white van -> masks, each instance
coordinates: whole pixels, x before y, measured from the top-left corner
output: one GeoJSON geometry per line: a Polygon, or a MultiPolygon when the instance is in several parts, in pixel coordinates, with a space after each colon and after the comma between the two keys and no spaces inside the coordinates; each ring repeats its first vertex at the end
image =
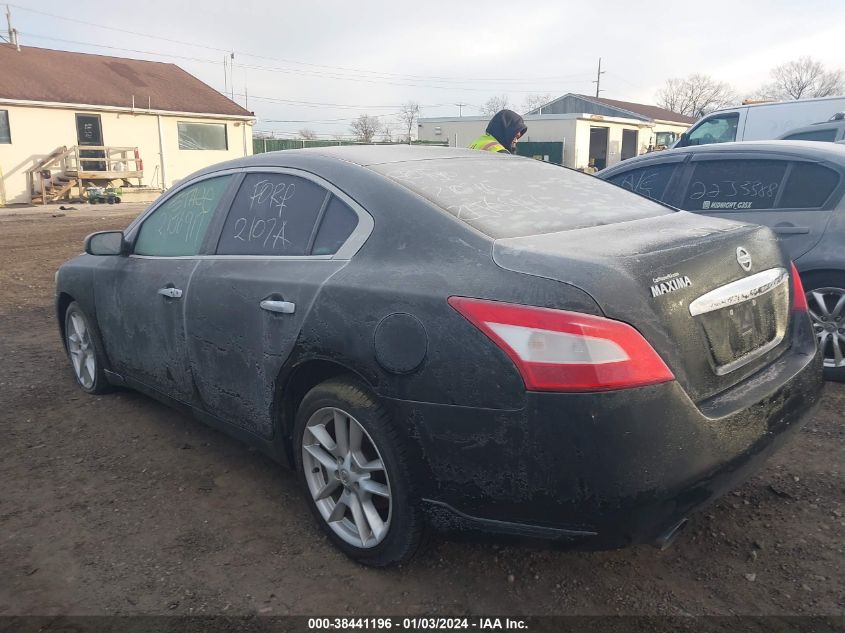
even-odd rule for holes
{"type": "Polygon", "coordinates": [[[679,147],[736,141],[767,140],[775,139],[790,130],[822,121],[827,121],[838,112],[845,111],[845,96],[780,102],[748,104],[714,111],[701,119],[677,141],[673,147],[679,147]]]}

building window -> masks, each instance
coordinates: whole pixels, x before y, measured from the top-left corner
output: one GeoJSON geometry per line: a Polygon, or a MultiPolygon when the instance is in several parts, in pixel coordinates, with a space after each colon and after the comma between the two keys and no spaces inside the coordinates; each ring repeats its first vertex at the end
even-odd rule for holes
{"type": "Polygon", "coordinates": [[[179,148],[186,150],[228,150],[227,137],[227,126],[223,124],[189,123],[184,122],[177,122],[178,128],[179,148]]]}
{"type": "Polygon", "coordinates": [[[8,110],[0,110],[0,144],[11,144],[11,139],[9,123],[8,110]]]}

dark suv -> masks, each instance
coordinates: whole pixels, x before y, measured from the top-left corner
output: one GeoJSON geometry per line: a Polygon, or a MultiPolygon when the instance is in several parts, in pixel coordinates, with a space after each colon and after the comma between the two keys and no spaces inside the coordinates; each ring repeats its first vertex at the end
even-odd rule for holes
{"type": "Polygon", "coordinates": [[[776,233],[801,274],[819,342],[825,357],[825,377],[845,381],[845,222],[845,144],[779,140],[730,143],[684,147],[628,159],[598,173],[598,177],[645,196],[687,211],[768,226],[776,233]]]}

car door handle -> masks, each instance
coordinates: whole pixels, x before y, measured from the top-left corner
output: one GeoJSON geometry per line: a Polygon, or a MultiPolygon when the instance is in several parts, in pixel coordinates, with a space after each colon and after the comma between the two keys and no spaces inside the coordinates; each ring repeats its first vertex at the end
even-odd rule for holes
{"type": "Polygon", "coordinates": [[[263,300],[259,303],[261,308],[268,311],[286,314],[293,314],[295,311],[295,304],[292,302],[276,300],[263,300]]]}
{"type": "Polygon", "coordinates": [[[811,231],[808,227],[792,226],[776,226],[771,228],[775,233],[780,234],[807,234],[811,231]]]}
{"type": "Polygon", "coordinates": [[[181,298],[182,294],[182,290],[177,288],[170,287],[160,288],[157,292],[161,295],[170,298],[181,298]]]}

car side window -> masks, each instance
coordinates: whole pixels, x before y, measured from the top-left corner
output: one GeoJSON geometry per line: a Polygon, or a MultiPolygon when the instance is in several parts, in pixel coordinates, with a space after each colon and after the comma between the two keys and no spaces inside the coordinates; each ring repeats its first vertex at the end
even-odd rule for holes
{"type": "Polygon", "coordinates": [[[689,133],[688,138],[687,145],[701,145],[718,143],[731,142],[736,140],[737,128],[739,115],[735,113],[721,115],[715,115],[703,121],[689,133]]]}
{"type": "Polygon", "coordinates": [[[836,171],[815,163],[801,163],[794,163],[786,182],[780,199],[778,203],[778,208],[791,209],[810,209],[823,207],[840,182],[840,176],[836,171]]]}
{"type": "Polygon", "coordinates": [[[231,176],[227,175],[203,180],[185,187],[158,207],[142,222],[134,248],[134,254],[138,255],[167,257],[196,255],[201,247],[210,221],[229,183],[231,176]]]}
{"type": "Polygon", "coordinates": [[[692,211],[739,211],[771,209],[782,185],[788,162],[779,160],[759,160],[726,159],[693,162],[693,172],[681,203],[681,209],[692,211]]]}
{"type": "Polygon", "coordinates": [[[358,215],[347,205],[336,196],[332,196],[316,235],[311,253],[313,255],[331,255],[336,253],[358,225],[358,215]]]}
{"type": "Polygon", "coordinates": [[[225,222],[216,252],[221,255],[299,256],[308,254],[309,243],[319,216],[330,195],[326,189],[305,178],[283,173],[248,173],[244,179],[235,197],[225,222]]]}
{"type": "Polygon", "coordinates": [[[658,164],[630,170],[607,178],[610,182],[630,191],[658,201],[662,200],[666,191],[666,188],[674,173],[678,163],[658,164]]]}
{"type": "Polygon", "coordinates": [[[802,140],[826,142],[834,142],[836,138],[837,130],[836,128],[828,128],[826,129],[822,129],[800,132],[783,137],[783,140],[802,140]]]}

